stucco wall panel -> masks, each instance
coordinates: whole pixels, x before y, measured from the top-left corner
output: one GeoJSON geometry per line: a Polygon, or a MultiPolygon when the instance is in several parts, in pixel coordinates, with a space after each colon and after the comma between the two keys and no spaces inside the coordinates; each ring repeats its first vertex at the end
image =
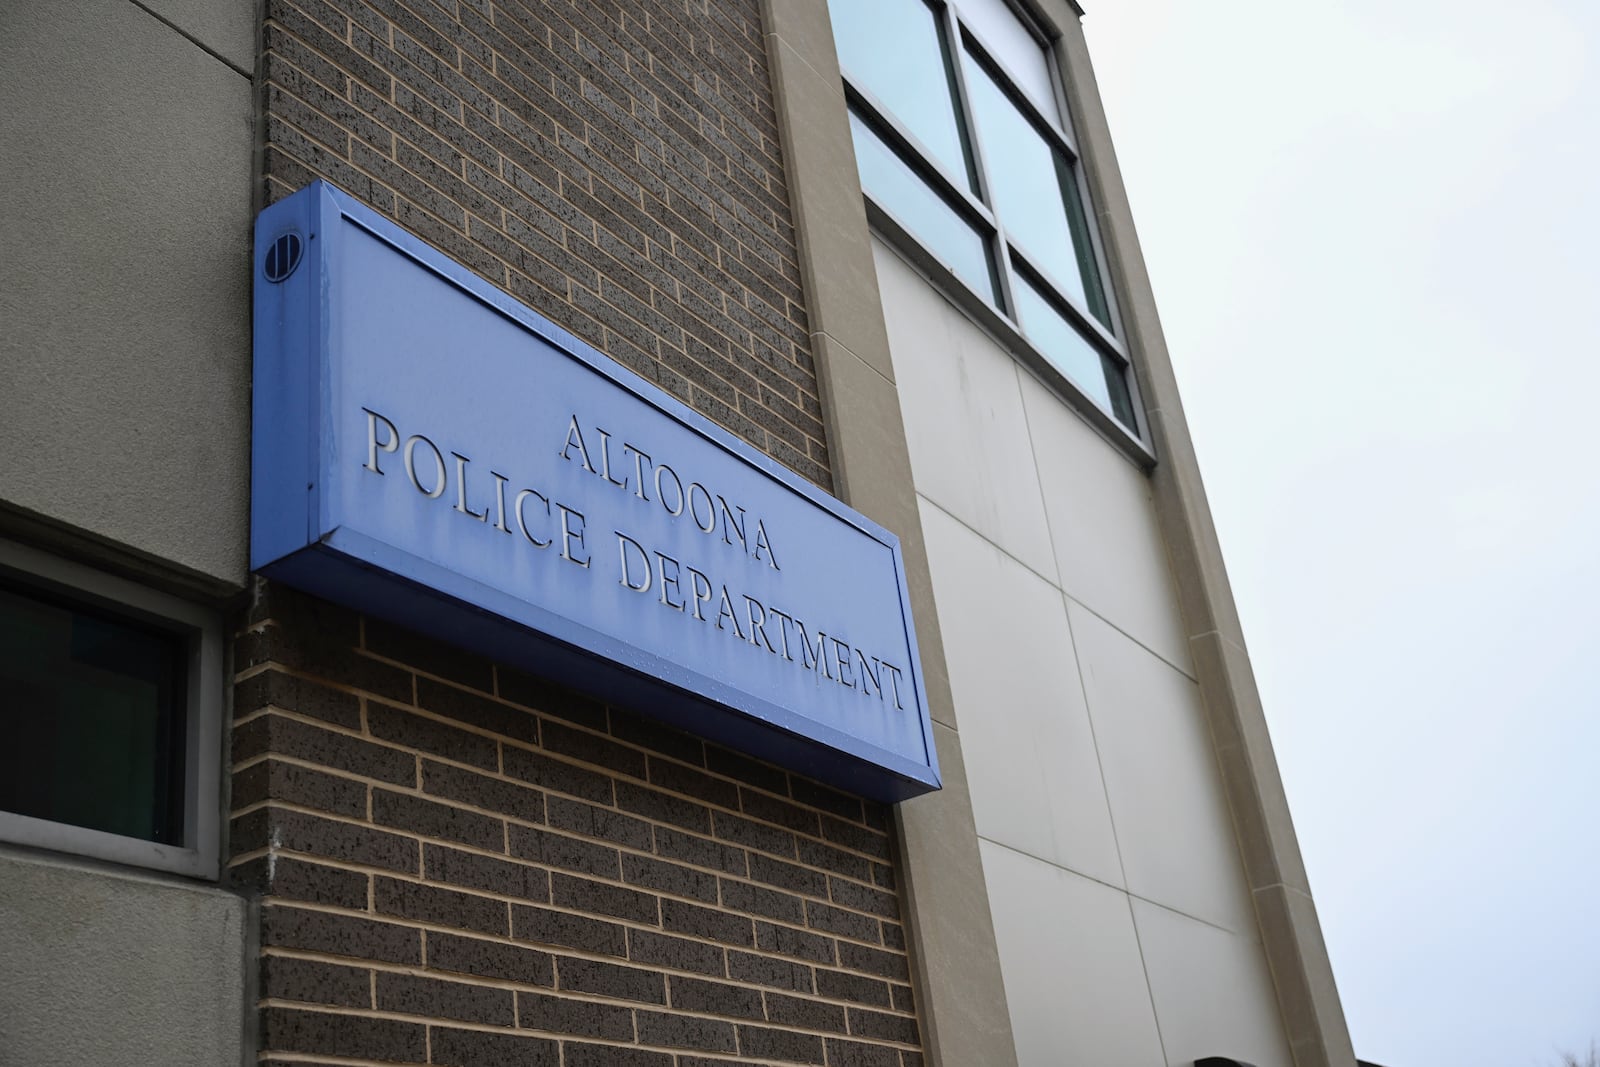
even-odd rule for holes
{"type": "Polygon", "coordinates": [[[221,890],[13,855],[0,855],[0,1046],[0,1064],[123,1067],[130,1064],[212,1067],[241,1063],[244,1028],[247,910],[244,899],[221,890]]]}
{"type": "Polygon", "coordinates": [[[248,252],[252,106],[250,80],[126,0],[86,0],[72,4],[6,4],[0,11],[0,181],[11,193],[0,226],[0,406],[0,500],[227,586],[242,586],[246,568],[249,355],[248,252]]]}

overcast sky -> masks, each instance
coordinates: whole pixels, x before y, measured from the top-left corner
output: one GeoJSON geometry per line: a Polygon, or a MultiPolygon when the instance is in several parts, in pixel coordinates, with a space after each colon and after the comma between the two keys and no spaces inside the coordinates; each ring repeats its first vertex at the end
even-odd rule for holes
{"type": "Polygon", "coordinates": [[[1386,1067],[1537,1067],[1600,1036],[1600,339],[1600,0],[1094,0],[1085,23],[1356,1050],[1386,1067]]]}

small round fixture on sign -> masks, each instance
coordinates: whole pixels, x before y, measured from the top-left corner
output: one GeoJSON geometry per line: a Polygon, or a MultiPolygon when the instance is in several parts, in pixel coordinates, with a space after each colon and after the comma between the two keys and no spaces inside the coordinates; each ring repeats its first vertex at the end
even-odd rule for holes
{"type": "Polygon", "coordinates": [[[302,258],[303,250],[303,243],[299,234],[291,231],[280,235],[267,250],[263,266],[264,274],[267,280],[274,283],[280,283],[286,280],[297,268],[302,258]]]}

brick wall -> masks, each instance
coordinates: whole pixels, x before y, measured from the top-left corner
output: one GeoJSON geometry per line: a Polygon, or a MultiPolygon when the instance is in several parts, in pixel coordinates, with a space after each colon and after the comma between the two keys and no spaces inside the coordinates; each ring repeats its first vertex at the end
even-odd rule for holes
{"type": "Polygon", "coordinates": [[[236,641],[230,879],[262,897],[260,1046],[263,1061],[661,1067],[796,1063],[851,1067],[919,1067],[922,1063],[885,806],[851,797],[389,626],[260,581],[255,606],[236,641]]]}
{"type": "Polygon", "coordinates": [[[580,0],[265,0],[263,79],[264,190],[270,203],[316,178],[329,179],[547,316],[825,489],[831,481],[770,84],[756,0],[671,0],[634,4],[580,0]]]}

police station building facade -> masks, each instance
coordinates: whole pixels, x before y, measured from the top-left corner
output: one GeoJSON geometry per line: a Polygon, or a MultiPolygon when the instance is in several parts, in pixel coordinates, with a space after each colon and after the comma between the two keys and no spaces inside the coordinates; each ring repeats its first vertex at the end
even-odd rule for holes
{"type": "Polygon", "coordinates": [[[1071,0],[55,0],[0,7],[0,323],[0,1063],[43,1064],[822,1065],[848,1067],[1355,1063],[1078,22],[1071,0]]]}

